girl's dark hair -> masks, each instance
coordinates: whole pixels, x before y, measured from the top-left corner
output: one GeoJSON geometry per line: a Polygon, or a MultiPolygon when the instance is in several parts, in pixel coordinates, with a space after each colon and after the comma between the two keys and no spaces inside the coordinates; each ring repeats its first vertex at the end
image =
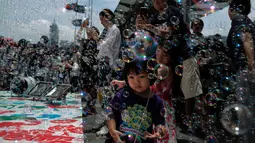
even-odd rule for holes
{"type": "Polygon", "coordinates": [[[171,6],[175,7],[180,8],[181,5],[174,0],[167,0],[167,4],[170,6],[171,6]]]}
{"type": "Polygon", "coordinates": [[[98,34],[99,36],[100,34],[100,33],[98,29],[99,28],[97,28],[94,26],[92,26],[92,30],[93,28],[98,34]]]}
{"type": "MultiPolygon", "coordinates": [[[[125,66],[123,70],[123,77],[129,87],[127,79],[127,76],[131,73],[139,74],[143,72],[152,73],[152,71],[151,70],[147,68],[147,60],[139,60],[137,59],[129,63],[125,63],[125,66]]],[[[150,79],[150,85],[153,85],[156,79],[154,78],[155,79],[150,79]]]]}
{"type": "Polygon", "coordinates": [[[204,27],[204,23],[202,19],[197,18],[191,22],[191,27],[192,29],[195,23],[200,25],[201,27],[202,25],[202,29],[204,27]]]}
{"type": "Polygon", "coordinates": [[[231,7],[232,12],[233,10],[237,12],[242,14],[247,15],[251,12],[251,1],[249,0],[232,0],[229,5],[230,9],[231,7]]]}
{"type": "MultiPolygon", "coordinates": [[[[181,61],[177,50],[179,49],[176,47],[173,48],[168,50],[167,49],[167,53],[170,57],[170,61],[171,60],[168,66],[170,66],[172,75],[173,75],[173,86],[174,86],[172,90],[173,95],[176,96],[183,96],[183,94],[180,87],[182,77],[176,74],[175,71],[175,67],[179,65],[182,65],[182,61],[181,61]]],[[[164,43],[164,42],[162,42],[157,46],[162,46],[163,49],[164,43]]]]}

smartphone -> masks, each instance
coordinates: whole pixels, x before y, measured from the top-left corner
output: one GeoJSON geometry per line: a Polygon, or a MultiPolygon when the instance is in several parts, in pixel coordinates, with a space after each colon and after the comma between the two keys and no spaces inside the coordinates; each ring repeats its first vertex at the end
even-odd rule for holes
{"type": "Polygon", "coordinates": [[[146,16],[148,13],[148,9],[145,7],[141,7],[140,10],[140,14],[146,16]]]}

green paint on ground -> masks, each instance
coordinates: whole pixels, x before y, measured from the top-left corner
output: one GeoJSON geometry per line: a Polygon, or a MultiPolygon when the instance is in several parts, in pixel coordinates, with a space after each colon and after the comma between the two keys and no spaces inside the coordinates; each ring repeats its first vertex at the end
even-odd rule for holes
{"type": "Polygon", "coordinates": [[[0,108],[4,108],[11,109],[15,107],[17,105],[0,105],[0,108]]]}
{"type": "MultiPolygon", "coordinates": [[[[31,106],[31,108],[36,109],[43,109],[47,107],[45,106],[31,106]]],[[[20,106],[17,108],[24,108],[24,106],[20,106]]]]}
{"type": "Polygon", "coordinates": [[[17,120],[36,120],[36,118],[32,117],[20,116],[14,115],[12,116],[0,116],[0,121],[4,121],[17,120]]]}

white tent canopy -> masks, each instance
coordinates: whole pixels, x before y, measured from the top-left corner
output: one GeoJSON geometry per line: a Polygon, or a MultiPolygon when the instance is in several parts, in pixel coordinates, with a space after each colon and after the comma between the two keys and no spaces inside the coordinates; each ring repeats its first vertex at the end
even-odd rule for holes
{"type": "MultiPolygon", "coordinates": [[[[225,7],[225,8],[221,10],[202,18],[202,19],[204,23],[204,30],[201,32],[205,35],[204,36],[214,35],[217,34],[217,33],[222,35],[223,36],[227,36],[230,28],[231,26],[231,20],[229,19],[228,12],[228,8],[230,7],[225,7]]],[[[255,18],[255,0],[252,0],[251,3],[252,3],[252,7],[251,12],[249,16],[254,22],[255,18]]]]}

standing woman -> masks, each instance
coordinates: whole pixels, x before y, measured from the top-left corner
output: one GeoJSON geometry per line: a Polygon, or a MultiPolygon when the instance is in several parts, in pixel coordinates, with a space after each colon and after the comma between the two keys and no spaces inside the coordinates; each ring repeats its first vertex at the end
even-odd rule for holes
{"type": "Polygon", "coordinates": [[[88,94],[87,95],[82,97],[87,97],[82,99],[82,102],[86,102],[86,104],[87,104],[85,109],[83,109],[83,116],[91,115],[92,114],[96,113],[95,106],[96,101],[97,97],[96,83],[97,79],[97,73],[95,67],[97,65],[97,61],[96,57],[98,53],[96,40],[99,34],[99,30],[96,27],[88,28],[88,20],[85,20],[82,26],[83,27],[85,28],[87,33],[88,39],[84,39],[82,42],[82,47],[80,55],[80,64],[81,69],[80,71],[81,83],[82,90],[86,92],[88,94]]]}
{"type": "MultiPolygon", "coordinates": [[[[255,26],[251,19],[248,16],[251,11],[251,0],[232,0],[229,5],[228,14],[232,22],[231,24],[231,28],[228,35],[227,40],[228,52],[227,52],[232,61],[233,73],[237,74],[236,79],[238,87],[244,87],[249,89],[250,93],[249,94],[251,95],[246,95],[248,100],[246,101],[242,101],[243,104],[248,107],[251,102],[254,102],[254,96],[255,90],[254,86],[255,86],[253,79],[254,81],[254,54],[255,26]],[[245,78],[240,78],[239,74],[245,73],[247,75],[253,75],[251,79],[249,76],[248,80],[243,79],[245,78]]],[[[254,142],[254,136],[250,131],[245,135],[249,138],[245,141],[247,142],[254,142]]],[[[250,108],[252,113],[254,113],[254,109],[250,108]]],[[[238,93],[235,95],[240,96],[238,93]]],[[[254,128],[254,125],[250,128],[254,128]]],[[[240,140],[239,136],[238,137],[240,140]]]]}
{"type": "Polygon", "coordinates": [[[151,86],[152,91],[157,95],[160,96],[163,101],[164,109],[164,111],[160,113],[164,114],[165,120],[165,126],[168,132],[166,134],[161,140],[158,140],[158,142],[163,143],[176,143],[176,127],[175,112],[173,104],[172,99],[182,94],[180,86],[181,77],[174,73],[175,71],[175,64],[172,59],[173,55],[171,54],[174,54],[172,50],[167,51],[163,48],[164,44],[160,42],[157,48],[156,55],[157,62],[160,64],[163,64],[167,66],[169,70],[168,76],[164,79],[158,82],[151,86]]]}
{"type": "Polygon", "coordinates": [[[253,70],[254,66],[254,49],[255,31],[255,27],[252,21],[248,16],[251,10],[251,4],[250,0],[232,0],[229,5],[229,9],[228,11],[229,17],[232,21],[231,28],[228,35],[227,40],[227,45],[229,49],[229,55],[228,55],[232,60],[233,65],[236,72],[240,70],[243,70],[247,66],[249,71],[253,70]]]}

